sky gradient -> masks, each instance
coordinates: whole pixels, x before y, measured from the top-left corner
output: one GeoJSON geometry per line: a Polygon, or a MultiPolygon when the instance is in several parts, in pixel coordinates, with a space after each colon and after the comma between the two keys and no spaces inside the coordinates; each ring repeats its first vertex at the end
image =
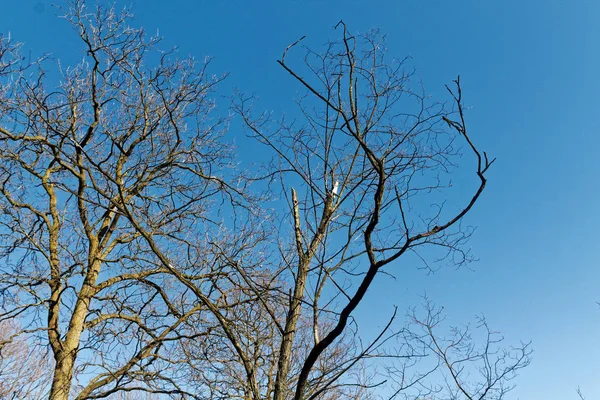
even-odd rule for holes
{"type": "MultiPolygon", "coordinates": [[[[467,121],[474,142],[498,159],[489,173],[489,186],[466,222],[479,227],[469,244],[480,261],[470,265],[471,269],[443,269],[432,275],[399,264],[396,281],[380,279],[380,290],[372,291],[359,313],[379,304],[378,293],[393,293],[393,301],[401,310],[417,303],[424,292],[445,309],[453,321],[467,322],[482,312],[492,327],[503,332],[509,342],[533,340],[533,363],[520,373],[509,399],[575,400],[578,385],[590,400],[600,398],[600,293],[600,272],[596,255],[600,236],[600,192],[598,185],[600,138],[600,1],[511,0],[495,1],[319,0],[237,1],[226,0],[136,0],[133,7],[137,24],[164,37],[164,47],[179,46],[181,55],[214,56],[211,73],[231,73],[220,89],[223,94],[234,88],[261,96],[261,106],[279,113],[286,110],[299,89],[276,61],[286,46],[305,34],[307,43],[314,47],[338,37],[332,27],[342,18],[352,31],[364,32],[374,26],[386,34],[389,55],[400,58],[409,55],[429,94],[440,100],[448,100],[444,87],[460,73],[468,111],[467,121]]],[[[25,44],[25,51],[35,56],[50,51],[67,64],[81,60],[82,54],[70,51],[78,41],[68,24],[56,18],[57,10],[44,0],[3,1],[0,17],[0,31],[25,44]]],[[[383,324],[391,309],[372,314],[371,324],[383,324]]],[[[241,159],[252,153],[241,147],[241,159]]],[[[239,134],[234,123],[231,134],[239,134]]]]}

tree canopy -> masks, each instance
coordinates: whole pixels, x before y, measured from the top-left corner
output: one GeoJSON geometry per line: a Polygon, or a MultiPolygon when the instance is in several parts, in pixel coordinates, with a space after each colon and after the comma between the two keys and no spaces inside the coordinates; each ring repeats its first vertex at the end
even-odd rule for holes
{"type": "Polygon", "coordinates": [[[302,38],[284,49],[278,63],[303,93],[291,118],[258,111],[252,95],[236,92],[226,113],[220,112],[219,84],[224,77],[210,73],[210,60],[201,62],[161,48],[160,39],[131,26],[130,12],[77,0],[66,3],[65,18],[78,36],[84,56],[79,64],[67,66],[49,57],[34,59],[21,57],[21,45],[5,35],[0,40],[0,289],[2,296],[0,321],[13,330],[1,343],[2,352],[15,358],[35,347],[53,361],[38,366],[52,377],[50,385],[35,385],[35,395],[52,399],[88,399],[148,394],[159,398],[284,400],[397,398],[414,399],[503,399],[517,371],[529,363],[529,344],[503,349],[500,337],[481,319],[474,329],[467,326],[439,332],[444,319],[441,309],[426,301],[423,309],[412,312],[406,325],[399,324],[396,310],[374,338],[364,338],[353,315],[380,275],[401,275],[396,264],[407,256],[420,258],[426,267],[432,254],[458,266],[470,261],[465,245],[473,230],[460,223],[482,197],[494,159],[476,146],[477,136],[468,131],[460,77],[448,86],[448,101],[436,102],[428,97],[405,61],[387,56],[384,37],[377,31],[354,35],[342,21],[334,28],[337,39],[318,49],[303,47],[302,38]],[[268,157],[245,169],[237,166],[243,155],[227,137],[233,119],[268,157]],[[445,205],[444,194],[459,166],[470,171],[474,183],[459,205],[445,205]],[[59,71],[59,80],[48,76],[48,67],[59,71]]]}

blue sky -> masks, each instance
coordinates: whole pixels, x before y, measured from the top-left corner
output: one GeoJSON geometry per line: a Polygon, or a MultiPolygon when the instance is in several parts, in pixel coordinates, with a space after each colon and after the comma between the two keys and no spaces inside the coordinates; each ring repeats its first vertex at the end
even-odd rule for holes
{"type": "MultiPolygon", "coordinates": [[[[535,352],[532,365],[521,373],[510,399],[576,399],[575,389],[580,386],[590,399],[600,398],[600,306],[600,274],[595,249],[600,248],[600,192],[598,185],[600,138],[600,1],[510,0],[497,1],[363,0],[280,0],[276,1],[138,0],[133,4],[138,23],[150,32],[160,31],[167,46],[178,44],[181,54],[215,57],[211,73],[231,72],[222,90],[238,87],[245,92],[257,92],[264,107],[282,111],[298,89],[275,61],[286,46],[304,34],[308,44],[317,46],[336,34],[332,27],[342,18],[354,32],[377,27],[387,34],[390,55],[401,57],[409,54],[430,95],[445,99],[445,85],[460,74],[464,85],[470,133],[478,144],[499,159],[490,172],[489,188],[467,220],[478,228],[470,244],[480,261],[465,270],[443,269],[432,276],[406,267],[398,271],[398,281],[381,281],[401,310],[416,303],[425,290],[436,303],[443,305],[454,321],[466,321],[483,312],[492,326],[504,332],[508,340],[532,340],[535,352]]],[[[66,61],[78,60],[82,55],[68,51],[77,40],[66,23],[55,18],[56,10],[45,0],[3,1],[0,17],[0,30],[23,42],[33,55],[50,51],[66,61]]],[[[380,316],[374,314],[372,324],[383,323],[389,310],[383,310],[380,316]]],[[[359,312],[378,303],[377,290],[359,312]]]]}

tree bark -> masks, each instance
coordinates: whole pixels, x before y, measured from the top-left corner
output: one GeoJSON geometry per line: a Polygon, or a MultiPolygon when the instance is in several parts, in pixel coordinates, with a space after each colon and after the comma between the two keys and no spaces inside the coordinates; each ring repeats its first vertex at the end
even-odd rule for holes
{"type": "Polygon", "coordinates": [[[55,355],[56,364],[50,393],[49,400],[68,400],[73,376],[73,372],[75,351],[62,351],[55,355]]]}

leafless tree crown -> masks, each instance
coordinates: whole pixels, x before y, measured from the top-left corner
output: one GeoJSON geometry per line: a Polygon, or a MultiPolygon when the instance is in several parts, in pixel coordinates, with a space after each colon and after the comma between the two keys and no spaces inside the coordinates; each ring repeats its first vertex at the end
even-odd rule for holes
{"type": "Polygon", "coordinates": [[[0,294],[0,328],[15,324],[3,348],[14,358],[33,347],[48,348],[53,360],[45,365],[52,383],[35,393],[54,400],[110,398],[271,399],[370,399],[389,392],[391,398],[501,399],[510,388],[509,382],[528,361],[527,344],[514,352],[503,352],[484,321],[483,351],[476,347],[466,330],[455,330],[446,338],[435,331],[442,316],[430,305],[425,319],[413,318],[412,326],[398,329],[395,310],[383,330],[365,342],[352,315],[381,274],[400,275],[398,260],[416,256],[428,265],[426,248],[442,248],[442,258],[462,265],[470,257],[461,247],[471,234],[460,223],[482,195],[493,160],[477,148],[466,126],[460,79],[448,88],[452,107],[430,101],[403,60],[387,59],[384,38],[376,31],[353,36],[342,21],[335,28],[341,40],[328,43],[321,52],[303,46],[302,38],[285,49],[279,61],[283,72],[305,91],[292,118],[254,112],[253,97],[239,94],[231,107],[251,138],[274,157],[249,171],[237,171],[234,150],[225,136],[230,120],[218,116],[212,94],[222,77],[208,74],[209,60],[180,59],[174,51],[160,51],[160,40],[130,26],[130,12],[102,6],[93,8],[74,0],[62,11],[82,43],[83,61],[69,68],[48,58],[33,61],[20,57],[20,46],[7,37],[0,37],[0,294]],[[458,207],[443,207],[444,190],[456,166],[458,148],[466,147],[465,165],[472,170],[473,189],[458,207]],[[435,360],[421,372],[409,373],[426,358],[435,360]],[[426,380],[437,371],[443,371],[441,384],[426,380]],[[60,79],[50,78],[46,68],[54,68],[60,79]],[[304,52],[303,62],[295,61],[304,52]]]}

